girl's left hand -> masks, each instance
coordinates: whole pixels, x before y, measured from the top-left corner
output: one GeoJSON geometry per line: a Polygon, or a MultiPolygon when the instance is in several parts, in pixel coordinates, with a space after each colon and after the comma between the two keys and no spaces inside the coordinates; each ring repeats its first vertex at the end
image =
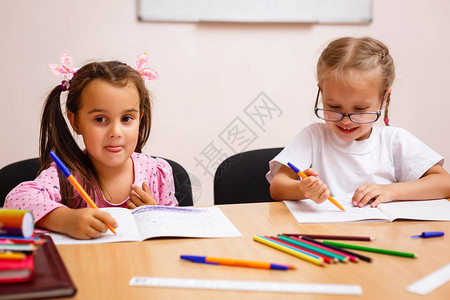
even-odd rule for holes
{"type": "Polygon", "coordinates": [[[132,189],[130,193],[130,198],[127,202],[127,206],[129,209],[133,209],[139,206],[146,205],[158,205],[157,201],[154,198],[147,183],[148,182],[143,182],[142,187],[141,189],[139,186],[133,184],[131,187],[132,189]]]}
{"type": "Polygon", "coordinates": [[[357,188],[352,198],[352,202],[353,206],[362,207],[371,202],[370,207],[377,207],[380,203],[389,202],[393,200],[391,194],[391,190],[390,185],[379,185],[371,183],[367,183],[357,188]]]}

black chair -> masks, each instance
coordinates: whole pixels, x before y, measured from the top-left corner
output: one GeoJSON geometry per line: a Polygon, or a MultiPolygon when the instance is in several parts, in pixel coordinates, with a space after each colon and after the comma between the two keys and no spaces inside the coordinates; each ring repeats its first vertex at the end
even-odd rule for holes
{"type": "Polygon", "coordinates": [[[176,162],[169,159],[163,158],[165,160],[171,165],[174,179],[175,191],[175,196],[180,206],[193,206],[193,197],[191,183],[190,178],[187,172],[181,165],[176,162]]]}
{"type": "Polygon", "coordinates": [[[220,164],[215,173],[214,180],[214,205],[227,204],[264,202],[276,202],[270,197],[269,184],[265,176],[269,169],[269,161],[273,159],[283,148],[271,148],[267,149],[261,149],[244,152],[236,154],[226,159],[220,164]]]}
{"type": "Polygon", "coordinates": [[[38,158],[32,158],[13,163],[6,166],[0,169],[0,207],[3,207],[4,202],[7,195],[12,189],[22,182],[27,181],[34,180],[38,173],[41,166],[38,158]]]}
{"type": "MultiPolygon", "coordinates": [[[[0,169],[0,207],[3,207],[6,195],[16,186],[22,182],[27,181],[34,180],[38,174],[40,167],[40,162],[38,158],[30,159],[19,161],[6,166],[0,169]]],[[[188,174],[182,166],[171,160],[163,158],[171,165],[173,171],[175,190],[175,196],[178,201],[180,206],[193,206],[193,199],[190,179],[188,174]]]]}

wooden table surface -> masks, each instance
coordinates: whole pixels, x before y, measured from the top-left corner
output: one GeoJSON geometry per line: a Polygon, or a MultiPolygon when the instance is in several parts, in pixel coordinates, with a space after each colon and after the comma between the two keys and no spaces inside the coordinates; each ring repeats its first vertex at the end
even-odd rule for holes
{"type": "MultiPolygon", "coordinates": [[[[285,299],[358,299],[425,299],[425,297],[405,291],[406,287],[432,272],[450,263],[450,222],[433,222],[397,221],[390,223],[354,223],[298,224],[282,202],[268,203],[221,205],[220,208],[244,237],[212,239],[178,238],[161,238],[138,242],[74,245],[58,245],[58,249],[77,288],[76,299],[252,299],[274,299],[279,296],[285,299]],[[416,253],[420,257],[414,259],[366,252],[361,254],[372,257],[373,262],[341,263],[320,267],[253,241],[253,235],[275,235],[288,232],[346,235],[373,236],[376,241],[368,242],[348,242],[368,246],[416,253]],[[284,293],[184,289],[176,288],[132,287],[127,284],[133,276],[141,276],[230,280],[242,280],[311,283],[350,284],[360,285],[363,292],[362,296],[350,296],[284,293]],[[293,264],[298,269],[287,271],[267,270],[191,263],[178,258],[182,255],[202,255],[293,264]],[[429,239],[414,239],[409,237],[424,231],[445,231],[447,236],[429,239]]],[[[426,299],[450,299],[450,285],[448,283],[426,295],[426,299]]]]}

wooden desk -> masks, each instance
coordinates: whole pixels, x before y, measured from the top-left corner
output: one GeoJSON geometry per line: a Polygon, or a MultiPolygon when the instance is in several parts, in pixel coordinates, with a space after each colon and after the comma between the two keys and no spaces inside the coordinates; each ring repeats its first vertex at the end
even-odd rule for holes
{"type": "MultiPolygon", "coordinates": [[[[248,299],[275,299],[280,296],[284,299],[295,299],[302,297],[309,299],[424,299],[424,297],[405,291],[406,287],[428,274],[450,263],[450,222],[415,222],[371,223],[298,224],[282,202],[270,203],[228,205],[219,206],[222,210],[244,236],[239,238],[207,239],[177,238],[153,239],[142,242],[80,245],[59,245],[58,249],[78,290],[76,299],[248,299]],[[376,240],[372,242],[358,242],[361,244],[416,253],[421,257],[414,259],[372,253],[365,253],[373,259],[372,263],[364,262],[328,265],[324,267],[319,267],[251,240],[254,235],[275,235],[284,232],[299,232],[329,234],[375,236],[376,240]],[[314,283],[355,284],[362,286],[363,296],[353,296],[250,292],[139,287],[129,287],[128,283],[132,276],[146,276],[184,278],[269,281],[314,283]],[[204,255],[294,264],[298,269],[290,271],[277,271],[190,263],[179,259],[180,254],[204,255]],[[423,231],[445,231],[447,236],[431,239],[411,239],[410,235],[419,234],[423,231]]],[[[445,299],[450,295],[450,285],[446,284],[430,293],[425,299],[445,299]]]]}

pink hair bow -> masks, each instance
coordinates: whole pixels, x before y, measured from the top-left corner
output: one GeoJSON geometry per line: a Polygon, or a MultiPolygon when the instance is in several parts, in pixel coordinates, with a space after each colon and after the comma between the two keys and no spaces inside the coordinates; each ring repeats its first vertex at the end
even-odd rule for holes
{"type": "Polygon", "coordinates": [[[135,59],[135,64],[134,68],[144,79],[151,80],[157,79],[159,77],[158,73],[154,70],[147,67],[146,66],[148,63],[148,56],[145,52],[139,55],[138,55],[136,61],[135,59]]]}
{"type": "MultiPolygon", "coordinates": [[[[67,80],[63,80],[61,84],[63,90],[68,90],[70,86],[70,81],[78,69],[74,67],[72,59],[67,52],[63,52],[60,59],[62,64],[49,64],[49,68],[52,73],[58,76],[64,77],[67,80]]],[[[145,52],[137,56],[134,68],[144,79],[151,80],[157,79],[159,76],[156,71],[147,67],[146,66],[148,62],[148,56],[145,52]]]]}
{"type": "Polygon", "coordinates": [[[52,73],[58,76],[64,77],[68,80],[71,80],[77,70],[74,67],[72,59],[67,52],[63,52],[60,59],[61,61],[61,65],[59,64],[49,64],[49,68],[52,73]]]}

